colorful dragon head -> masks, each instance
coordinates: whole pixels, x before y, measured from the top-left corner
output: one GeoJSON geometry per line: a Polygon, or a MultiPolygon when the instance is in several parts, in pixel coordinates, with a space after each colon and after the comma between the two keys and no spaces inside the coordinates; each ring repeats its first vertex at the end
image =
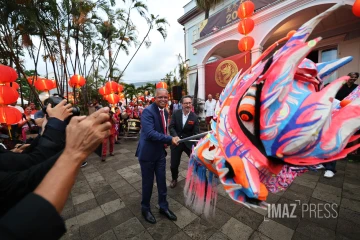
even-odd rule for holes
{"type": "Polygon", "coordinates": [[[269,191],[274,193],[287,188],[297,176],[318,164],[343,158],[359,145],[347,148],[347,144],[358,138],[355,133],[360,127],[360,98],[356,99],[342,109],[335,103],[334,96],[349,77],[343,77],[332,82],[326,88],[322,88],[323,80],[340,67],[351,61],[353,57],[347,57],[329,62],[316,64],[305,57],[313,50],[321,38],[305,42],[319,22],[341,6],[341,4],[336,4],[328,10],[312,19],[299,28],[294,34],[287,37],[285,45],[272,55],[268,56],[280,42],[278,41],[266,50],[258,60],[242,74],[239,72],[228,84],[220,96],[220,107],[216,110],[217,118],[212,124],[212,131],[205,137],[199,141],[190,158],[187,178],[184,191],[187,205],[192,205],[197,212],[203,212],[208,215],[214,208],[216,200],[216,180],[219,179],[225,190],[233,200],[247,206],[267,208],[265,201],[269,191]]]}

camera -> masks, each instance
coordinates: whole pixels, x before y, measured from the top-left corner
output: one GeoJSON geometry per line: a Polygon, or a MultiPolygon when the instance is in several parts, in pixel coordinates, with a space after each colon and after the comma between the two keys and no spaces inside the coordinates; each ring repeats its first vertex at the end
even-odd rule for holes
{"type": "MultiPolygon", "coordinates": [[[[50,97],[44,101],[44,106],[42,110],[46,115],[46,108],[49,103],[50,103],[52,107],[54,107],[58,104],[63,100],[66,99],[60,95],[55,95],[50,97]]],[[[66,120],[70,121],[71,117],[74,116],[80,116],[80,108],[76,106],[73,106],[72,109],[72,116],[71,116],[66,120]]]]}

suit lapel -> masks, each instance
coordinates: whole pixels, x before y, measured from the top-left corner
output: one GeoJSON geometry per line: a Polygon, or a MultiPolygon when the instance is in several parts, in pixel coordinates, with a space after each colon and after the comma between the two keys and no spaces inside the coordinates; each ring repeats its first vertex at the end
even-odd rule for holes
{"type": "Polygon", "coordinates": [[[158,118],[158,126],[161,128],[158,128],[162,131],[160,132],[163,132],[162,122],[160,112],[156,104],[154,102],[153,105],[153,110],[158,118]]]}

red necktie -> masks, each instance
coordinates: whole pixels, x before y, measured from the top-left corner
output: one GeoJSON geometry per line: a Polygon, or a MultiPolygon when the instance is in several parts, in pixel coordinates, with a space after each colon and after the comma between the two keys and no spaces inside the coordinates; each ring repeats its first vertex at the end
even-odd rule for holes
{"type": "Polygon", "coordinates": [[[162,122],[164,133],[165,135],[166,133],[166,127],[164,117],[164,110],[162,109],[161,108],[160,113],[162,122]]]}

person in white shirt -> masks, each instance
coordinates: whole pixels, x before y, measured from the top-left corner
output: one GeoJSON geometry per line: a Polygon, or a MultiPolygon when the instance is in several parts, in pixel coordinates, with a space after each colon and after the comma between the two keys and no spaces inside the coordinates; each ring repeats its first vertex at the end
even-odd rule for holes
{"type": "Polygon", "coordinates": [[[205,105],[205,107],[206,123],[208,131],[210,130],[210,123],[213,118],[215,112],[216,102],[212,97],[212,96],[210,93],[208,96],[208,100],[206,100],[205,105]]]}

